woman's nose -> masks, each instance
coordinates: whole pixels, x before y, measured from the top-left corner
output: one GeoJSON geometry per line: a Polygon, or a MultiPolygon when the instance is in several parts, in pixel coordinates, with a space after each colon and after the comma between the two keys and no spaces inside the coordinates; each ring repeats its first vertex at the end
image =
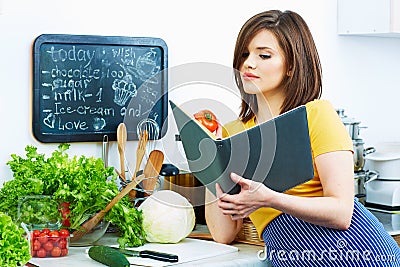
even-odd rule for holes
{"type": "Polygon", "coordinates": [[[254,69],[256,67],[256,63],[255,62],[254,57],[252,57],[251,53],[245,60],[243,66],[246,68],[250,69],[254,69]]]}

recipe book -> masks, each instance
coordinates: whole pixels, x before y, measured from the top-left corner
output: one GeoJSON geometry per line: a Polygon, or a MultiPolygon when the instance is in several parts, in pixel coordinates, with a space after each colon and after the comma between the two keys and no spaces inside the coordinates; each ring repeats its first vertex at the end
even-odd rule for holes
{"type": "Polygon", "coordinates": [[[230,173],[234,172],[245,178],[260,182],[272,189],[279,192],[284,192],[313,178],[314,174],[308,127],[307,115],[305,106],[303,105],[282,114],[270,120],[228,137],[219,139],[192,116],[187,114],[173,102],[169,100],[188,163],[189,169],[198,180],[215,194],[215,184],[219,183],[224,193],[235,194],[240,192],[240,186],[233,182],[230,177],[230,173]]]}

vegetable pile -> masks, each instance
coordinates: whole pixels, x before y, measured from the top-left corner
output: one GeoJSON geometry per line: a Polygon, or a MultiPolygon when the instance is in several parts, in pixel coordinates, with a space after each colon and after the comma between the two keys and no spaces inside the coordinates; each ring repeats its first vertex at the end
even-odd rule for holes
{"type": "MultiPolygon", "coordinates": [[[[0,190],[0,210],[5,212],[18,222],[25,218],[32,218],[24,223],[32,223],[39,214],[29,213],[29,208],[24,209],[23,217],[18,216],[18,204],[24,196],[45,195],[49,196],[60,205],[62,215],[65,227],[69,225],[70,231],[78,229],[80,225],[107,205],[119,192],[116,182],[116,175],[113,171],[113,167],[105,168],[101,158],[81,156],[70,157],[66,152],[69,148],[70,144],[60,144],[50,157],[46,158],[46,156],[37,152],[37,148],[29,145],[25,148],[26,158],[14,154],[10,155],[13,159],[7,162],[13,172],[14,179],[5,183],[0,190]]],[[[116,204],[106,215],[105,220],[109,221],[120,229],[121,235],[118,241],[121,247],[129,246],[134,247],[143,245],[145,241],[145,233],[142,226],[142,214],[132,204],[126,196],[116,204]]]]}
{"type": "Polygon", "coordinates": [[[0,266],[5,267],[10,267],[21,266],[25,264],[31,257],[29,249],[29,243],[23,236],[25,232],[22,228],[20,228],[12,221],[11,217],[1,212],[0,213],[0,266]]]}

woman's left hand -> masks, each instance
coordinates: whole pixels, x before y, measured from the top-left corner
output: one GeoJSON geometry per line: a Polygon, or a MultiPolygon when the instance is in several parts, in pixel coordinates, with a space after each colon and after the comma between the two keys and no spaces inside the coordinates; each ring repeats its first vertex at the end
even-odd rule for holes
{"type": "Polygon", "coordinates": [[[218,201],[218,205],[224,215],[230,215],[233,220],[236,220],[244,218],[259,208],[264,207],[268,205],[269,199],[275,192],[264,185],[264,184],[247,179],[240,176],[232,172],[230,176],[232,181],[238,184],[242,188],[239,194],[232,195],[224,193],[218,183],[216,186],[216,190],[218,201]]]}

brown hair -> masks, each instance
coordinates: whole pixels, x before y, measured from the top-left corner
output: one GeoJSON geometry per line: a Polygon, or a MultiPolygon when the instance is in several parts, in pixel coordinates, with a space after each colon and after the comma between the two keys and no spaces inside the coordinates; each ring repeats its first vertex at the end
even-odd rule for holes
{"type": "Polygon", "coordinates": [[[286,68],[290,71],[291,75],[286,75],[281,84],[285,91],[285,98],[280,110],[280,114],[312,100],[320,98],[322,91],[322,74],[319,56],[311,33],[306,23],[301,16],[294,12],[288,11],[270,10],[258,14],[249,19],[242,27],[238,35],[234,53],[233,65],[236,83],[241,93],[242,98],[241,109],[239,116],[240,120],[246,122],[253,118],[259,109],[255,95],[245,93],[239,71],[245,60],[243,56],[247,49],[249,43],[254,36],[261,30],[265,29],[274,34],[284,55],[286,68]]]}

